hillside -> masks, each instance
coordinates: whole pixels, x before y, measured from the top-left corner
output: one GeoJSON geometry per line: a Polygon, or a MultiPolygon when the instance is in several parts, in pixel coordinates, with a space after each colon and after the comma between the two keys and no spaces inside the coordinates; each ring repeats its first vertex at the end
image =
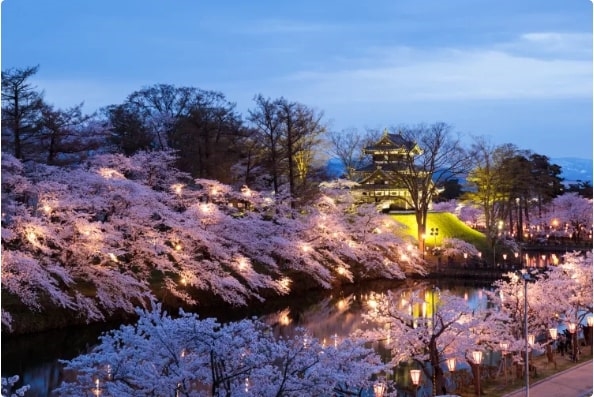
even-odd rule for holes
{"type": "MultiPolygon", "coordinates": [[[[427,246],[432,247],[435,245],[442,245],[445,238],[458,238],[472,244],[479,250],[485,252],[488,248],[486,238],[483,233],[474,230],[458,219],[456,215],[446,212],[433,212],[428,214],[427,223],[427,235],[426,242],[427,246]],[[438,236],[431,236],[430,233],[431,228],[438,228],[438,236]]],[[[408,227],[407,234],[416,240],[417,238],[417,227],[415,214],[391,214],[394,219],[408,227]]]]}

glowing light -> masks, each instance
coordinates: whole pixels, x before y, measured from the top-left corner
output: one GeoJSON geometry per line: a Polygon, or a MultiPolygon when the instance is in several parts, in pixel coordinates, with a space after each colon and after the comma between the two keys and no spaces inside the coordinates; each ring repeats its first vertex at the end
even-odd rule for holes
{"type": "Polygon", "coordinates": [[[111,253],[108,253],[108,255],[111,261],[118,263],[119,262],[117,256],[113,253],[109,252],[111,253]]]}
{"type": "Polygon", "coordinates": [[[378,382],[373,385],[374,395],[374,397],[383,397],[386,389],[386,384],[382,382],[378,382]]]}
{"type": "Polygon", "coordinates": [[[472,352],[472,357],[475,364],[481,364],[483,355],[483,352],[479,350],[477,350],[472,352]]]}
{"type": "Polygon", "coordinates": [[[123,175],[119,172],[113,169],[106,168],[102,168],[97,172],[103,177],[107,179],[116,178],[118,178],[125,179],[123,175]]]}
{"type": "Polygon", "coordinates": [[[32,244],[36,244],[38,243],[37,238],[37,236],[35,232],[31,231],[26,234],[26,236],[27,240],[32,244]]]}
{"type": "Polygon", "coordinates": [[[550,335],[552,339],[556,340],[558,332],[557,328],[551,328],[548,330],[550,335]]]}
{"type": "Polygon", "coordinates": [[[344,275],[346,271],[344,267],[340,266],[341,267],[338,267],[337,271],[340,275],[344,275]]]}
{"type": "Polygon", "coordinates": [[[176,194],[179,196],[182,194],[182,191],[185,185],[183,184],[175,184],[171,186],[171,188],[174,192],[176,194]]]}
{"type": "Polygon", "coordinates": [[[372,296],[367,302],[370,308],[374,310],[376,310],[378,306],[378,302],[372,296]]]}
{"type": "Polygon", "coordinates": [[[290,278],[286,277],[285,277],[278,282],[281,292],[286,293],[288,293],[290,290],[290,285],[292,281],[290,278]]]}
{"type": "Polygon", "coordinates": [[[411,379],[414,385],[417,386],[419,385],[421,374],[421,370],[415,369],[411,369],[410,372],[411,379]]]}
{"type": "Polygon", "coordinates": [[[47,204],[46,203],[43,207],[43,211],[47,214],[51,213],[52,209],[52,207],[47,204]]]}
{"type": "Polygon", "coordinates": [[[279,323],[284,326],[287,326],[291,324],[291,320],[287,314],[288,313],[281,313],[279,320],[279,323]]]}
{"type": "Polygon", "coordinates": [[[181,243],[177,243],[174,245],[174,249],[177,251],[181,251],[183,247],[182,247],[181,243]]]}
{"type": "Polygon", "coordinates": [[[447,361],[447,365],[448,369],[450,372],[454,372],[456,368],[456,359],[455,357],[451,357],[446,360],[447,361]]]}
{"type": "Polygon", "coordinates": [[[242,257],[238,259],[238,269],[241,271],[243,271],[247,269],[248,265],[248,260],[244,257],[242,257]]]}
{"type": "Polygon", "coordinates": [[[528,337],[528,343],[530,346],[534,345],[535,341],[535,335],[531,334],[529,334],[528,337]]]}

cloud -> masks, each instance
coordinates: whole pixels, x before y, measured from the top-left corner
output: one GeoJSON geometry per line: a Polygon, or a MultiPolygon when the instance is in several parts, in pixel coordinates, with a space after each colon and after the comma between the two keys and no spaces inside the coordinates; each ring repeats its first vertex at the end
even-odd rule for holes
{"type": "Polygon", "coordinates": [[[332,70],[328,65],[324,71],[301,71],[286,77],[285,84],[288,91],[296,91],[290,87],[299,87],[297,96],[315,98],[333,103],[347,102],[395,102],[423,100],[478,100],[592,98],[592,72],[591,45],[587,47],[590,52],[589,58],[583,45],[590,41],[592,35],[548,33],[528,33],[519,37],[513,42],[493,45],[481,48],[457,48],[417,49],[406,47],[396,47],[376,49],[371,56],[361,59],[351,59],[352,68],[342,62],[339,70],[332,70]],[[522,47],[531,51],[519,51],[522,47]]]}

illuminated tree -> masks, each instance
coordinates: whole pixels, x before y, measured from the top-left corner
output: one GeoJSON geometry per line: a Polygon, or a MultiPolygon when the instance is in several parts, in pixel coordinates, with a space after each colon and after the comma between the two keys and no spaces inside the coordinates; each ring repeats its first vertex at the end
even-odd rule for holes
{"type": "Polygon", "coordinates": [[[256,320],[246,320],[222,324],[211,318],[201,319],[194,315],[181,312],[179,318],[170,317],[157,306],[151,311],[139,311],[140,318],[137,324],[125,326],[103,335],[100,343],[92,352],[68,361],[66,369],[76,373],[74,382],[66,382],[56,391],[60,396],[90,396],[98,389],[110,395],[126,396],[145,395],[214,396],[272,396],[332,395],[334,391],[360,391],[370,385],[370,377],[384,368],[373,350],[363,347],[364,341],[346,339],[337,345],[325,346],[302,329],[298,329],[293,337],[276,338],[268,326],[256,320]]]}
{"type": "Polygon", "coordinates": [[[369,309],[365,318],[377,327],[364,333],[369,339],[382,341],[391,352],[391,364],[395,366],[411,359],[419,363],[427,378],[435,380],[434,386],[441,390],[442,376],[438,368],[447,358],[456,357],[460,360],[468,360],[470,351],[487,348],[500,338],[499,327],[496,326],[498,315],[485,307],[473,308],[462,298],[448,292],[442,292],[435,288],[428,287],[418,292],[403,291],[395,292],[389,291],[386,295],[376,294],[367,301],[369,309]]]}
{"type": "Polygon", "coordinates": [[[402,171],[392,174],[399,185],[404,186],[409,193],[407,197],[408,205],[414,209],[417,225],[419,249],[424,251],[424,240],[422,236],[426,233],[427,215],[431,204],[438,193],[437,187],[441,186],[447,181],[464,174],[470,169],[470,157],[462,145],[460,138],[452,132],[452,127],[442,122],[438,122],[431,125],[405,126],[398,128],[397,132],[402,135],[406,142],[414,142],[420,150],[414,155],[404,156],[402,160],[402,171]]]}

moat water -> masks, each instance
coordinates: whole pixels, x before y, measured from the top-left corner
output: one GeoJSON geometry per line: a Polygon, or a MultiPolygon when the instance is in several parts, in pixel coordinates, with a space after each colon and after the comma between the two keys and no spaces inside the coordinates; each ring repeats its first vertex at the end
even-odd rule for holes
{"type": "MultiPolygon", "coordinates": [[[[330,291],[311,292],[299,297],[294,297],[272,301],[258,308],[230,311],[226,309],[220,312],[200,313],[200,317],[215,317],[222,322],[257,316],[273,327],[276,333],[285,335],[290,334],[295,327],[306,327],[317,339],[330,341],[334,338],[348,336],[351,332],[365,327],[361,314],[367,310],[366,301],[371,294],[384,293],[389,290],[393,291],[426,289],[435,286],[442,290],[447,290],[468,300],[470,305],[476,307],[484,301],[482,290],[490,288],[490,282],[440,280],[407,280],[405,281],[393,281],[371,282],[359,286],[330,291]]],[[[119,327],[117,323],[70,328],[29,335],[14,337],[3,335],[1,350],[1,377],[19,375],[22,384],[31,386],[26,397],[41,397],[52,396],[52,391],[61,384],[63,364],[59,360],[68,360],[87,352],[96,344],[101,333],[119,327]]]]}

